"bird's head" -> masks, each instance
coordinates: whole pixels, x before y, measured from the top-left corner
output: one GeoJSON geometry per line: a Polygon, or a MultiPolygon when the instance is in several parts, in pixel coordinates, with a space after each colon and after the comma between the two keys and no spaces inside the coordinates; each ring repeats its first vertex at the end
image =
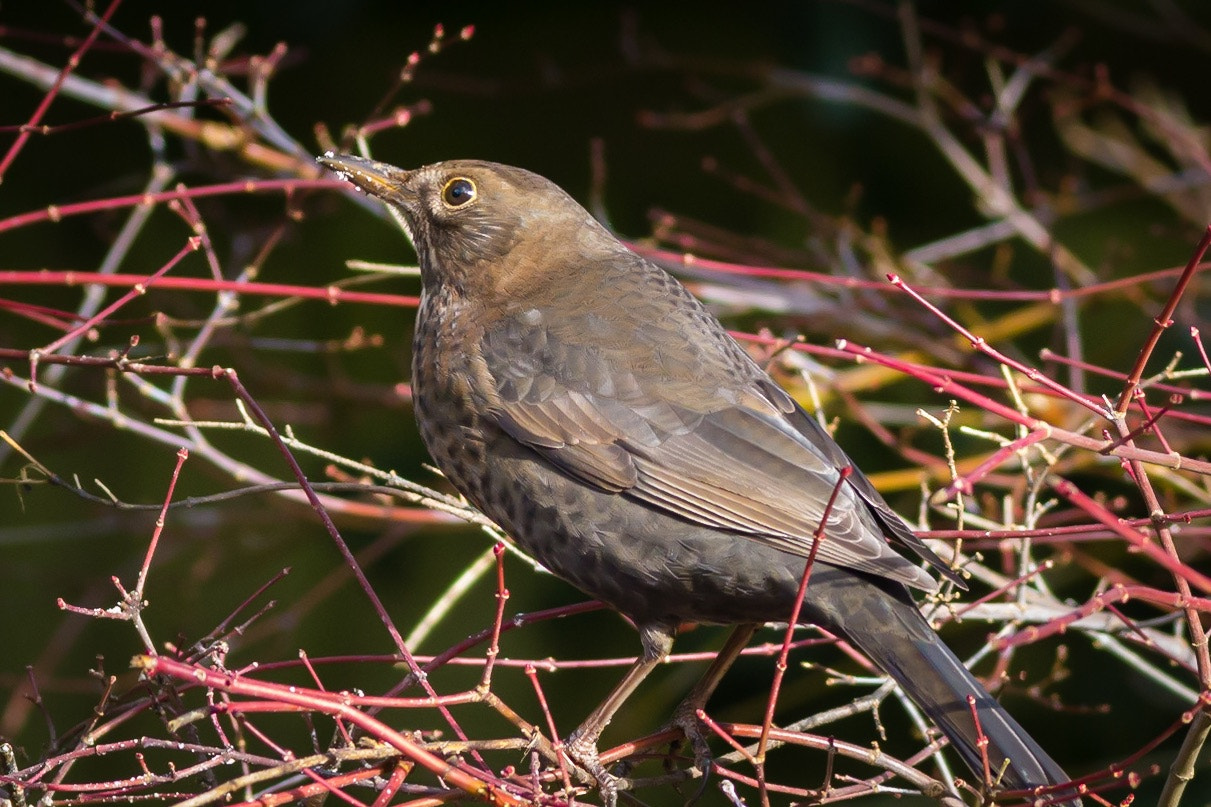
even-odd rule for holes
{"type": "Polygon", "coordinates": [[[326,154],[317,160],[367,193],[399,210],[418,254],[424,283],[429,289],[444,283],[468,292],[485,283],[498,287],[547,281],[546,269],[564,264],[559,258],[592,249],[613,248],[616,243],[577,202],[551,181],[523,169],[479,160],[451,160],[408,170],[356,156],[326,154]]]}

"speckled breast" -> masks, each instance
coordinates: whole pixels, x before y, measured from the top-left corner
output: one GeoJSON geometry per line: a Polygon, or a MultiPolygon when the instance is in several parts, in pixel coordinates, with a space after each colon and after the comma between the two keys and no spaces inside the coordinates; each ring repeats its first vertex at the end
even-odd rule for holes
{"type": "Polygon", "coordinates": [[[437,466],[470,502],[506,531],[528,553],[556,575],[640,622],[675,624],[682,621],[731,622],[778,618],[788,609],[804,560],[745,539],[709,529],[655,509],[624,495],[604,492],[570,477],[502,431],[475,403],[486,397],[476,384],[491,385],[476,357],[474,323],[459,323],[456,305],[426,297],[419,312],[413,358],[413,398],[420,434],[437,466]]]}

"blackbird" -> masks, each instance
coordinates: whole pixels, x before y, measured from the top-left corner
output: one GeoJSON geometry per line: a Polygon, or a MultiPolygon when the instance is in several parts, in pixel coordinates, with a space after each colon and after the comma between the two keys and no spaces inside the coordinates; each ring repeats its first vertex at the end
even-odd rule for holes
{"type": "MultiPolygon", "coordinates": [[[[986,768],[978,732],[987,736],[987,760],[1002,789],[1023,790],[1066,784],[1070,778],[980,684],[931,629],[908,590],[936,591],[938,584],[923,565],[962,586],[960,578],[909,529],[823,428],[760,368],[705,308],[670,274],[630,250],[557,185],[527,170],[484,161],[453,160],[408,170],[354,156],[326,154],[318,161],[394,209],[416,247],[423,287],[414,340],[412,391],[419,431],[436,464],[458,490],[550,571],[630,618],[638,628],[644,653],[620,684],[568,741],[572,759],[596,776],[609,803],[618,784],[596,759],[597,738],[624,699],[670,651],[677,626],[687,622],[744,625],[790,619],[818,525],[825,522],[799,618],[842,636],[893,678],[944,733],[980,782],[986,768]]],[[[678,721],[705,756],[693,716],[727,666],[723,661],[691,692],[678,721]]],[[[723,656],[734,657],[750,634],[751,628],[737,631],[723,656]]],[[[1070,794],[1056,801],[1080,803],[1070,794]]]]}

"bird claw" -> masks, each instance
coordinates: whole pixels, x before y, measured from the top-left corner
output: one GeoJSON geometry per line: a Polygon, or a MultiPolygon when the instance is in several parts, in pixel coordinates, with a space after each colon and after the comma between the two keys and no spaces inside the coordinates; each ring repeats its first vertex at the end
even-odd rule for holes
{"type": "MultiPolygon", "coordinates": [[[[696,792],[686,800],[686,804],[694,804],[705,792],[713,766],[713,757],[699,718],[697,714],[701,706],[696,703],[686,701],[677,707],[668,725],[681,731],[694,754],[694,766],[688,772],[692,777],[700,780],[696,792]]],[[[684,741],[678,740],[673,743],[674,748],[684,741]]]]}
{"type": "MultiPolygon", "coordinates": [[[[578,730],[570,735],[564,745],[563,752],[569,760],[596,781],[604,807],[617,807],[618,793],[628,787],[628,781],[609,772],[600,761],[596,741],[578,730]]],[[[694,753],[694,770],[701,779],[701,783],[696,794],[690,799],[691,803],[699,797],[705,788],[713,766],[713,757],[697,713],[701,707],[697,704],[685,702],[678,707],[668,725],[679,729],[694,753]]]]}
{"type": "Polygon", "coordinates": [[[675,711],[669,725],[680,730],[694,752],[695,766],[701,775],[705,778],[709,775],[713,766],[713,757],[699,718],[697,712],[701,708],[698,704],[690,703],[682,703],[675,711]]]}
{"type": "Polygon", "coordinates": [[[595,739],[582,735],[577,730],[567,740],[564,747],[564,753],[570,760],[596,780],[604,807],[616,807],[618,792],[620,788],[620,779],[609,772],[600,761],[595,739]]]}

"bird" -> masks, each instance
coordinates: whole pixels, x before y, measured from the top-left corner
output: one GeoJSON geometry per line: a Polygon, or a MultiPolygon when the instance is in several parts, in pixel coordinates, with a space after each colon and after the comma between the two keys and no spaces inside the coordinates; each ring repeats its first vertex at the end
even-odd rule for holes
{"type": "Polygon", "coordinates": [[[667,271],[632,251],[556,183],[525,169],[479,160],[448,160],[409,170],[359,156],[327,152],[318,162],[388,207],[402,223],[418,255],[422,287],[413,343],[412,396],[419,432],[437,467],[460,493],[549,571],[629,618],[638,630],[643,652],[618,685],[566,741],[571,760],[594,777],[607,804],[614,803],[620,783],[597,759],[597,740],[625,699],[670,652],[678,627],[688,622],[741,626],[680,710],[678,724],[704,756],[693,716],[758,623],[790,620],[810,555],[813,560],[798,622],[820,626],[851,643],[890,676],[939,728],[980,782],[990,769],[1000,790],[1035,791],[1055,804],[1080,804],[1069,776],[982,686],[928,624],[910,591],[937,592],[936,574],[965,588],[962,578],[914,533],[821,425],[766,373],[701,302],[667,271]]]}

